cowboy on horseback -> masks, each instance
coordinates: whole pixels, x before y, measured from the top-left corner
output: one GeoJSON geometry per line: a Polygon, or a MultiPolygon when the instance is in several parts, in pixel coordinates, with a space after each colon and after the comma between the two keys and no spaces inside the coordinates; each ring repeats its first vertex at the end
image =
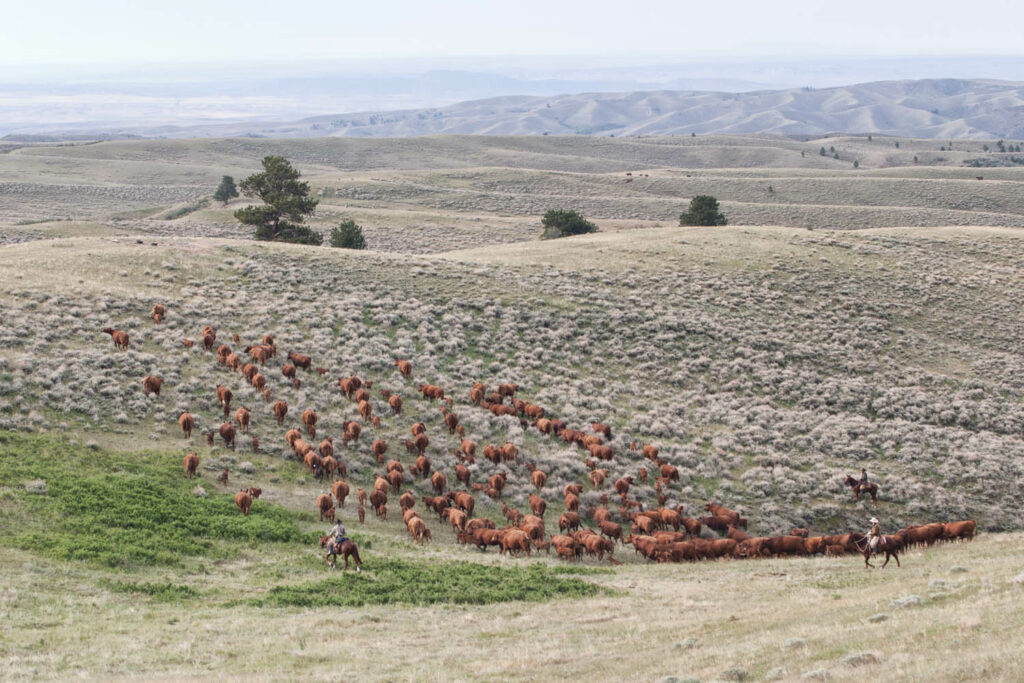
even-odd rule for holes
{"type": "Polygon", "coordinates": [[[342,542],[349,539],[345,536],[346,531],[341,519],[337,518],[334,525],[328,532],[327,537],[328,539],[327,546],[329,554],[339,554],[342,542]]]}
{"type": "Polygon", "coordinates": [[[860,485],[862,493],[868,490],[869,481],[867,473],[865,468],[862,468],[862,471],[860,479],[860,485]]]}
{"type": "Polygon", "coordinates": [[[877,554],[879,545],[881,541],[881,533],[879,521],[877,518],[872,517],[870,521],[872,525],[867,535],[868,546],[871,550],[871,552],[877,554]]]}

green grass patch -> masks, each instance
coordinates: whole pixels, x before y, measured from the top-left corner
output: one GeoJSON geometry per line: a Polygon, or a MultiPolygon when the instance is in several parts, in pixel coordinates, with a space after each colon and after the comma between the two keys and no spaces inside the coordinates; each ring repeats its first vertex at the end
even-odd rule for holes
{"type": "Polygon", "coordinates": [[[198,598],[201,594],[194,589],[185,585],[166,582],[129,582],[102,580],[99,585],[114,592],[146,595],[159,602],[175,603],[198,598]]]}
{"type": "Polygon", "coordinates": [[[557,598],[575,598],[590,597],[604,591],[601,587],[577,578],[560,578],[560,572],[540,564],[508,568],[465,562],[423,563],[395,559],[375,558],[358,573],[350,571],[312,582],[271,588],[265,597],[250,600],[248,604],[269,607],[297,606],[302,607],[342,606],[353,607],[368,605],[396,604],[409,605],[456,604],[478,605],[511,601],[541,602],[557,598]]]}
{"type": "Polygon", "coordinates": [[[179,454],[145,453],[128,456],[68,445],[54,438],[0,432],[0,485],[17,503],[0,510],[0,543],[63,560],[80,560],[111,567],[180,564],[183,557],[201,555],[216,559],[233,556],[239,549],[219,541],[250,543],[315,543],[312,533],[300,531],[298,514],[255,500],[248,518],[240,514],[233,501],[233,493],[195,497],[192,492],[197,482],[183,479],[179,454]],[[25,481],[45,480],[47,493],[38,495],[24,490],[25,481]]]}

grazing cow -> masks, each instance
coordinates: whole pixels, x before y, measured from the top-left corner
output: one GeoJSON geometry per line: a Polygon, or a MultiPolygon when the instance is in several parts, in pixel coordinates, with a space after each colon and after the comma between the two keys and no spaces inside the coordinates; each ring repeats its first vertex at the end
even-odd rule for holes
{"type": "Polygon", "coordinates": [[[403,475],[401,471],[397,470],[391,470],[386,477],[390,485],[391,489],[395,491],[396,493],[400,491],[401,485],[403,482],[403,475]]]}
{"type": "Polygon", "coordinates": [[[248,491],[243,490],[236,494],[234,501],[237,507],[241,510],[244,515],[248,516],[252,502],[252,496],[248,491]]]}
{"type": "Polygon", "coordinates": [[[414,442],[418,455],[423,455],[425,452],[429,444],[429,439],[425,433],[421,433],[415,437],[414,442]]]}
{"type": "Polygon", "coordinates": [[[142,381],[143,392],[146,397],[151,393],[152,393],[159,397],[163,381],[161,377],[155,376],[147,376],[142,381]]]}
{"type": "Polygon", "coordinates": [[[736,512],[728,508],[710,502],[705,505],[704,509],[710,513],[714,517],[718,517],[723,518],[738,527],[744,526],[739,523],[741,519],[740,515],[736,512]]]}
{"type": "Polygon", "coordinates": [[[506,383],[498,385],[498,394],[502,397],[509,397],[513,396],[519,390],[519,385],[512,383],[506,383]]]}
{"type": "Polygon", "coordinates": [[[446,413],[444,417],[445,423],[449,430],[449,434],[454,434],[456,430],[459,425],[459,419],[457,415],[453,413],[446,413]]]}
{"type": "Polygon", "coordinates": [[[397,415],[401,414],[402,408],[402,400],[400,396],[395,394],[388,397],[388,405],[393,410],[393,414],[397,415]]]}
{"type": "Polygon", "coordinates": [[[845,546],[838,544],[831,545],[826,545],[826,555],[833,557],[838,557],[842,556],[846,554],[846,550],[845,546]]]}
{"type": "Polygon", "coordinates": [[[558,524],[560,530],[579,530],[581,521],[579,514],[573,511],[568,511],[559,515],[558,524]]]}
{"type": "Polygon", "coordinates": [[[228,416],[230,410],[230,406],[233,395],[231,390],[227,387],[221,385],[217,385],[216,390],[216,394],[219,401],[222,404],[224,417],[228,416]]]}
{"type": "Polygon", "coordinates": [[[491,445],[486,445],[483,450],[483,454],[484,458],[495,464],[499,464],[501,461],[501,452],[499,448],[491,445]]]}
{"type": "Polygon", "coordinates": [[[236,430],[230,423],[224,422],[219,429],[219,433],[225,444],[225,446],[229,446],[233,451],[235,447],[236,430]]]}
{"type": "Polygon", "coordinates": [[[592,428],[595,432],[603,435],[605,439],[610,440],[612,439],[612,434],[610,426],[598,422],[594,422],[590,424],[592,428]]]}
{"type": "Polygon", "coordinates": [[[282,400],[277,400],[273,406],[273,411],[278,425],[283,424],[284,419],[288,411],[288,406],[286,402],[282,400]]]}
{"type": "Polygon", "coordinates": [[[418,470],[421,477],[425,478],[431,475],[431,461],[425,456],[421,455],[417,457],[415,466],[418,470]]]}
{"type": "Polygon", "coordinates": [[[972,541],[976,531],[976,523],[972,520],[963,520],[965,521],[950,522],[943,524],[943,537],[945,540],[972,541]]]}
{"type": "Polygon", "coordinates": [[[642,449],[642,453],[644,457],[649,459],[653,461],[658,457],[659,449],[651,444],[643,444],[642,449]]]}
{"type": "Polygon", "coordinates": [[[153,306],[151,310],[151,314],[156,324],[160,324],[166,313],[166,309],[164,305],[160,303],[158,303],[153,306]]]}
{"type": "Polygon", "coordinates": [[[358,404],[357,409],[360,416],[365,420],[370,420],[372,413],[372,405],[369,401],[365,400],[361,400],[358,404]]]}
{"type": "Polygon", "coordinates": [[[535,469],[531,474],[531,479],[533,484],[538,491],[542,489],[546,484],[547,478],[547,474],[539,469],[535,469]]]}
{"type": "Polygon", "coordinates": [[[629,489],[633,482],[633,478],[631,476],[627,476],[618,480],[614,483],[614,489],[619,495],[625,497],[627,494],[629,489]]]}
{"type": "Polygon", "coordinates": [[[289,352],[286,357],[298,368],[308,371],[311,369],[311,357],[293,352],[289,352]]]}
{"type": "Polygon", "coordinates": [[[216,340],[216,333],[213,331],[209,331],[204,333],[202,339],[205,351],[212,351],[216,340]]]}
{"type": "Polygon", "coordinates": [[[534,514],[542,518],[546,510],[546,502],[543,498],[536,494],[530,494],[529,499],[529,504],[534,514]]]}
{"type": "Polygon", "coordinates": [[[183,342],[184,347],[189,349],[193,348],[195,343],[194,340],[187,338],[183,338],[182,342],[183,342]]]}
{"type": "Polygon", "coordinates": [[[456,479],[464,485],[468,486],[469,484],[471,474],[468,468],[461,463],[456,463],[455,467],[456,479]]]}
{"type": "Polygon", "coordinates": [[[251,382],[253,387],[256,392],[261,392],[265,389],[266,383],[266,378],[263,374],[257,373],[252,377],[251,382]]]}
{"type": "Polygon", "coordinates": [[[525,532],[517,529],[508,529],[501,537],[501,554],[508,552],[514,556],[517,556],[519,552],[525,552],[529,558],[532,548],[531,540],[525,532]]]}
{"type": "Polygon", "coordinates": [[[362,384],[361,380],[354,375],[353,375],[348,378],[339,378],[338,382],[339,386],[346,397],[351,399],[354,392],[361,388],[362,384]]]}
{"type": "Polygon", "coordinates": [[[399,500],[400,508],[404,511],[411,511],[415,504],[415,498],[411,492],[407,491],[400,495],[399,500]]]}
{"type": "Polygon", "coordinates": [[[342,423],[343,432],[342,440],[345,445],[352,441],[358,441],[361,431],[361,427],[358,422],[350,421],[346,421],[342,423]]]}
{"type": "Polygon", "coordinates": [[[247,433],[250,423],[250,410],[246,407],[242,406],[237,409],[235,413],[235,419],[239,426],[240,431],[243,433],[247,433]]]}
{"type": "Polygon", "coordinates": [[[411,376],[412,370],[412,363],[407,360],[396,360],[395,363],[396,366],[401,375],[407,378],[411,376]]]}
{"type": "Polygon", "coordinates": [[[430,533],[422,519],[417,516],[409,520],[407,527],[414,541],[415,542],[421,544],[430,538],[430,533]]]}
{"type": "Polygon", "coordinates": [[[307,432],[310,437],[315,437],[316,431],[315,427],[318,419],[317,413],[312,408],[307,408],[302,414],[301,418],[303,423],[306,427],[307,432]]]}
{"type": "Polygon", "coordinates": [[[332,489],[333,495],[338,501],[339,507],[344,507],[346,498],[349,494],[349,487],[347,483],[341,480],[339,480],[334,482],[332,489]]]}
{"type": "Polygon", "coordinates": [[[129,335],[125,332],[108,327],[103,329],[102,332],[109,334],[111,337],[116,349],[121,350],[127,350],[129,346],[129,335]]]}
{"type": "Polygon", "coordinates": [[[189,453],[184,458],[184,468],[186,477],[190,479],[196,474],[199,463],[199,457],[194,453],[189,453]]]}
{"type": "Polygon", "coordinates": [[[181,413],[178,420],[179,426],[185,439],[190,439],[195,424],[194,417],[188,412],[186,411],[181,413]]]}
{"type": "Polygon", "coordinates": [[[447,486],[447,478],[442,472],[436,471],[431,475],[431,483],[433,488],[438,495],[443,494],[447,486]]]}
{"type": "Polygon", "coordinates": [[[334,504],[330,494],[320,494],[316,501],[320,516],[320,520],[327,518],[333,519],[334,515],[334,504]]]}
{"type": "Polygon", "coordinates": [[[609,521],[603,521],[598,523],[598,525],[601,530],[601,534],[611,539],[622,541],[622,528],[620,524],[609,521]]]}
{"type": "Polygon", "coordinates": [[[282,368],[282,373],[284,377],[294,382],[296,378],[296,369],[294,365],[289,364],[285,364],[282,368]]]}
{"type": "Polygon", "coordinates": [[[444,391],[440,386],[425,384],[421,384],[416,388],[424,395],[422,397],[436,400],[440,400],[444,399],[444,391]]]}
{"type": "Polygon", "coordinates": [[[679,482],[680,478],[678,470],[675,466],[665,464],[660,467],[661,478],[665,479],[667,483],[673,481],[679,482]]]}
{"type": "Polygon", "coordinates": [[[475,500],[473,496],[466,492],[456,492],[454,498],[455,505],[461,509],[469,515],[472,515],[475,505],[475,500]]]}
{"type": "Polygon", "coordinates": [[[579,497],[575,494],[570,493],[565,496],[565,506],[567,511],[574,512],[578,511],[579,507],[580,501],[579,497]]]}

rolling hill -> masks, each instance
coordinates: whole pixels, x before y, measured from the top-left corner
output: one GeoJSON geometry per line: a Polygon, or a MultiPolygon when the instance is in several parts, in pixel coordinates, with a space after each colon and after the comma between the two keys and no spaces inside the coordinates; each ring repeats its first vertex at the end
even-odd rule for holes
{"type": "MultiPolygon", "coordinates": [[[[437,108],[335,114],[282,122],[252,122],[190,126],[95,127],[91,133],[136,135],[146,137],[223,137],[228,136],[297,137],[347,136],[360,137],[396,137],[447,134],[472,135],[577,135],[628,136],[734,134],[818,135],[831,132],[862,133],[940,139],[1024,138],[1024,83],[965,79],[934,79],[924,80],[885,81],[822,89],[804,88],[737,93],[690,90],[570,94],[554,96],[510,96],[468,101],[437,108]]],[[[52,133],[71,129],[64,124],[40,128],[52,133]]]]}

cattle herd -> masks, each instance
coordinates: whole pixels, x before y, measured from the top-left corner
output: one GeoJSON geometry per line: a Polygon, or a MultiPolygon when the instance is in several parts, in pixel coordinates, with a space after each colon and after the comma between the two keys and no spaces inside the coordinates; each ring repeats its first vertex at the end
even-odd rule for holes
{"type": "MultiPolygon", "coordinates": [[[[423,422],[412,423],[403,445],[409,461],[407,467],[396,457],[385,459],[390,445],[379,436],[382,416],[377,413],[370,393],[374,383],[354,375],[337,378],[339,393],[352,403],[359,418],[342,422],[339,437],[344,447],[358,447],[365,428],[375,431],[369,450],[379,467],[369,491],[356,486],[357,517],[363,523],[368,505],[376,517],[387,521],[389,496],[395,496],[413,543],[431,542],[431,531],[416,509],[417,501],[438,517],[438,524],[450,524],[458,543],[484,550],[490,545],[514,556],[542,551],[574,562],[587,555],[618,564],[613,556],[618,544],[631,545],[636,553],[657,563],[723,558],[752,558],[863,553],[867,541],[861,532],[812,537],[806,529],[793,529],[785,535],[752,538],[746,531],[749,521],[731,509],[709,502],[704,507],[706,517],[685,517],[680,506],[666,507],[667,491],[679,478],[678,468],[660,457],[657,445],[629,442],[629,449],[642,455],[643,464],[627,474],[618,463],[610,426],[596,421],[581,429],[572,428],[541,406],[519,399],[519,385],[505,382],[492,389],[483,383],[474,383],[463,407],[517,419],[523,427],[578,448],[588,469],[589,484],[601,503],[580,511],[584,483],[568,483],[562,489],[565,510],[557,516],[558,534],[547,531],[545,520],[548,502],[541,496],[549,475],[512,443],[480,445],[468,438],[454,409],[455,398],[441,386],[423,383],[411,384],[415,367],[408,359],[395,360],[396,370],[423,399],[434,403],[443,417],[444,429],[432,438],[423,422]],[[529,495],[529,513],[500,503],[507,523],[501,528],[485,517],[475,516],[476,494],[502,501],[509,471],[519,468],[528,473],[536,491],[529,495]],[[410,490],[402,491],[406,473],[428,482],[435,495],[416,498],[410,490]],[[479,455],[499,468],[495,474],[474,483],[470,467],[479,455]],[[657,502],[645,502],[629,495],[635,481],[646,483],[651,477],[657,502]],[[429,459],[431,453],[451,464],[447,473],[429,459]],[[459,489],[448,488],[453,480],[459,489]]],[[[279,353],[272,334],[238,352],[226,343],[217,344],[217,330],[208,324],[199,331],[203,350],[217,355],[217,364],[230,373],[237,373],[267,406],[296,460],[319,481],[329,481],[330,491],[318,495],[314,504],[321,520],[334,520],[336,506],[344,507],[351,490],[345,459],[335,452],[334,437],[326,436],[315,446],[319,417],[313,406],[298,412],[302,428],[285,424],[291,409],[284,400],[274,400],[264,373],[279,353]]],[[[971,520],[909,527],[885,537],[887,547],[898,549],[973,538],[976,524],[971,520]]],[[[219,436],[227,448],[235,448],[236,434],[248,432],[257,418],[248,406],[238,406],[229,422],[235,394],[226,379],[210,388],[224,412],[222,425],[205,435],[209,446],[219,436]]],[[[289,351],[280,373],[297,388],[302,384],[298,371],[314,372],[312,357],[289,351]]],[[[404,398],[384,389],[379,395],[386,403],[385,418],[401,418],[404,398]]],[[[262,490],[248,487],[236,494],[235,503],[245,515],[262,490]]],[[[197,420],[187,411],[180,414],[177,420],[184,439],[190,440],[197,420]]],[[[163,380],[150,375],[142,380],[143,393],[160,396],[163,380]]],[[[118,351],[130,348],[127,333],[106,327],[118,351]]],[[[198,472],[199,456],[189,452],[184,459],[185,475],[190,478],[198,472]]],[[[151,312],[155,324],[161,324],[167,308],[158,303],[151,312]]],[[[186,349],[196,348],[195,340],[183,339],[186,349]]],[[[315,367],[318,376],[330,374],[327,368],[315,367]]],[[[252,451],[258,451],[259,439],[252,436],[252,451]]],[[[220,480],[227,484],[227,469],[220,480]]]]}

